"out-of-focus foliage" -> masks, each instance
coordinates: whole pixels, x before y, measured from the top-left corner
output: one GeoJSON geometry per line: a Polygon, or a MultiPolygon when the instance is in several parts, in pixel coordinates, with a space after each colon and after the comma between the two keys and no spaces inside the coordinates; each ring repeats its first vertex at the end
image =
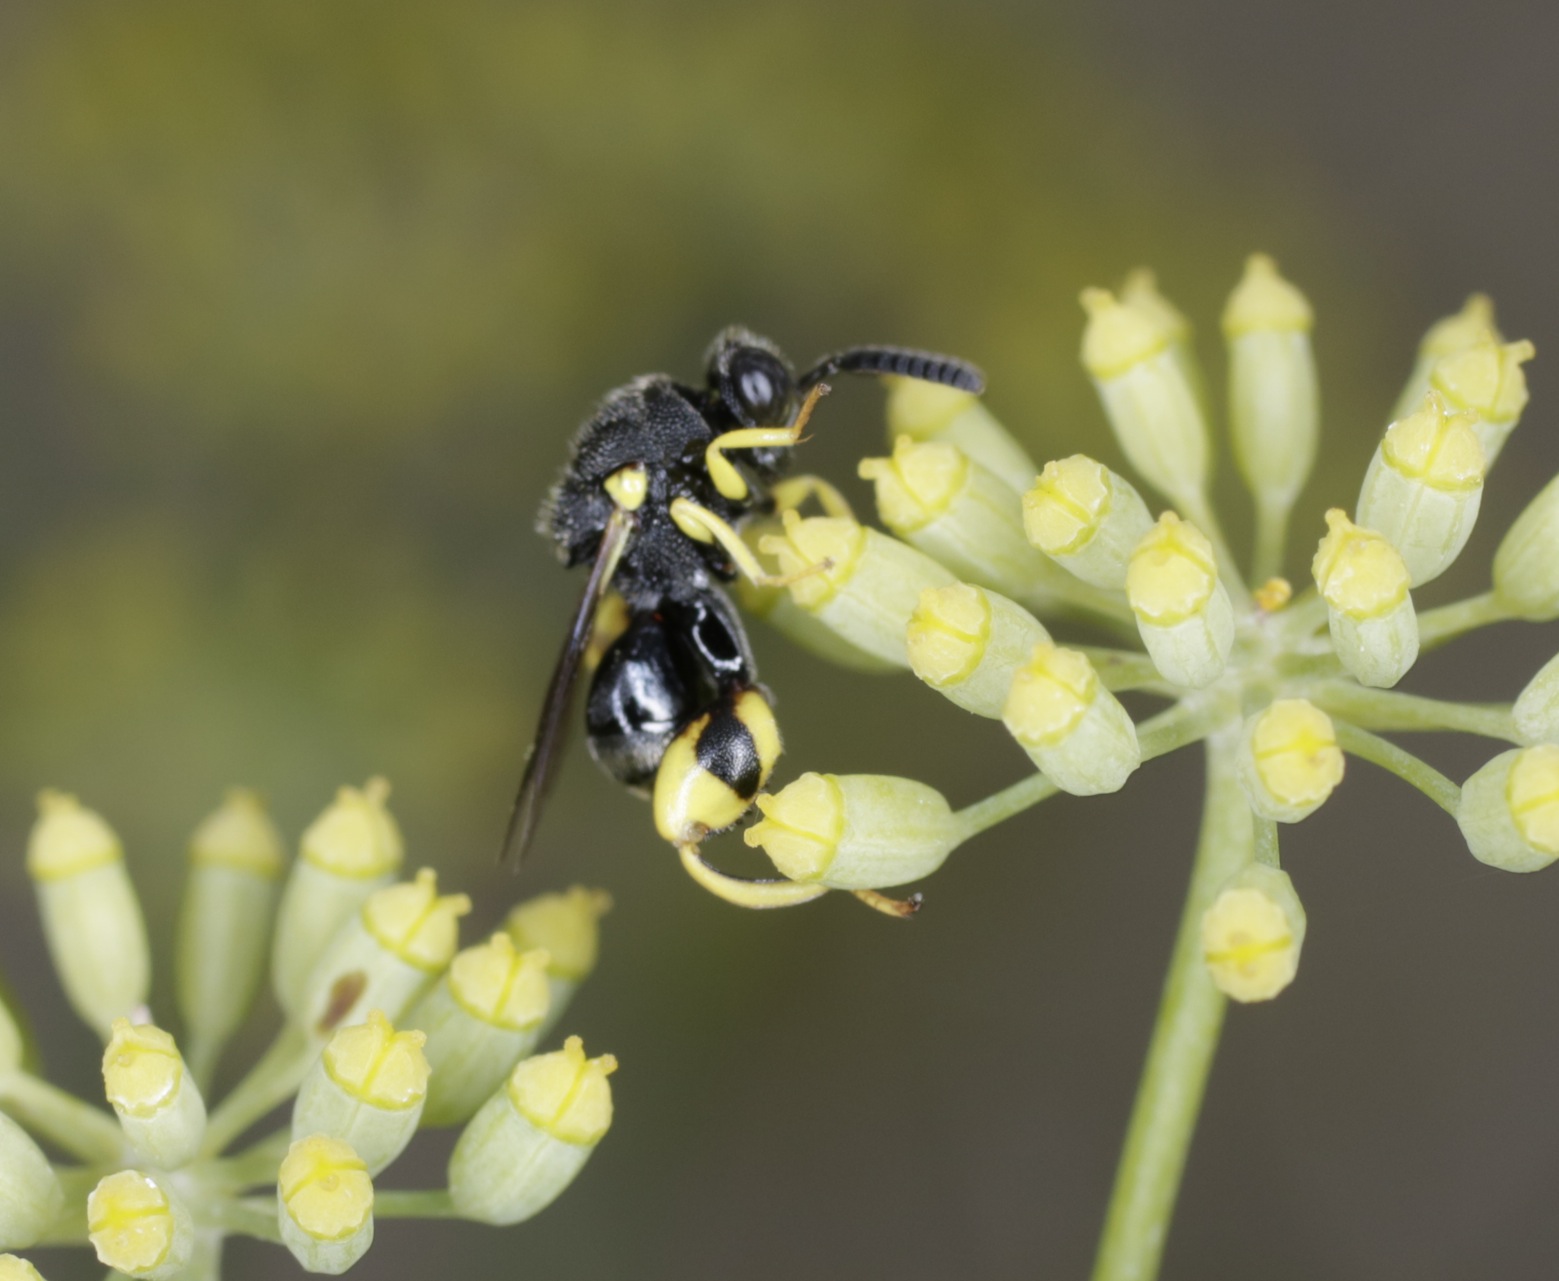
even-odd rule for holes
{"type": "MultiPolygon", "coordinates": [[[[495,0],[262,0],[232,7],[188,0],[0,3],[0,828],[17,850],[40,784],[75,790],[119,827],[153,915],[171,910],[184,815],[203,812],[234,781],[263,788],[292,836],[337,783],[388,774],[413,855],[477,894],[477,918],[490,921],[517,891],[490,864],[542,688],[575,591],[531,529],[534,508],[595,396],[645,369],[693,377],[711,334],[736,319],[772,334],[799,362],[848,341],[944,347],[986,367],[994,409],[1040,458],[1087,448],[1115,460],[1078,357],[1078,291],[1147,261],[1189,314],[1214,316],[1248,249],[1270,249],[1317,303],[1332,441],[1300,523],[1364,464],[1409,353],[1374,346],[1379,270],[1327,219],[1280,156],[1266,172],[1227,172],[1144,87],[1102,80],[1065,27],[1044,14],[956,5],[500,3],[495,0]]],[[[1025,933],[1077,941],[1094,927],[1046,920],[1037,896],[988,884],[977,865],[940,886],[950,934],[884,937],[847,913],[755,919],[707,900],[683,879],[643,813],[575,753],[538,844],[547,876],[600,879],[619,899],[595,1010],[632,1067],[619,1152],[550,1224],[527,1234],[523,1266],[553,1275],[687,1274],[690,1259],[750,1275],[828,1256],[841,1276],[884,1240],[825,1228],[815,1249],[723,1211],[749,1187],[813,1187],[827,1133],[888,1170],[915,1170],[927,1137],[959,1126],[902,1127],[883,1101],[881,1056],[925,1087],[942,1071],[915,1019],[889,1011],[875,1040],[830,1051],[844,1086],[787,1156],[794,1115],[758,1116],[745,1100],[767,1051],[864,1028],[839,980],[869,950],[952,980],[959,886],[1006,906],[1025,933]],[[849,1082],[871,1090],[884,1124],[859,1128],[849,1082]]],[[[957,779],[935,777],[919,726],[966,731],[907,685],[862,716],[839,716],[847,679],[756,637],[792,752],[779,767],[921,773],[961,801],[999,780],[972,749],[957,779]]],[[[805,465],[844,480],[882,440],[876,389],[851,385],[823,405],[805,465]]],[[[968,1237],[950,1229],[905,1247],[932,1276],[968,1265],[968,1237]]],[[[0,923],[20,930],[20,859],[0,860],[0,923]]],[[[978,1234],[993,1266],[1031,1202],[978,1234]]],[[[407,1267],[448,1266],[432,1228],[411,1239],[407,1267]]],[[[989,1136],[971,1124],[967,1166],[985,1169],[989,1136]]],[[[517,1264],[501,1238],[474,1276],[517,1264]]],[[[1065,815],[1046,821],[1047,843],[1064,848],[1065,815]]],[[[850,1220],[886,1211],[865,1192],[850,1220]]],[[[776,1057],[773,1087],[796,1087],[776,1057]]]]}
{"type": "MultiPolygon", "coordinates": [[[[1254,233],[1308,267],[1308,213],[1264,199],[1263,180],[1211,185],[1202,159],[1043,34],[929,9],[545,4],[270,3],[232,8],[156,0],[141,5],[22,6],[8,15],[0,64],[0,409],[9,443],[0,494],[6,557],[0,588],[0,791],[11,804],[43,777],[82,787],[133,831],[140,816],[193,809],[239,775],[272,788],[284,813],[319,801],[292,790],[324,774],[392,773],[409,813],[477,852],[516,761],[570,586],[549,574],[528,529],[533,507],[591,397],[645,367],[691,373],[712,330],[737,317],[770,331],[801,360],[832,344],[865,339],[943,346],[987,365],[997,406],[1044,453],[1047,437],[1074,449],[1098,421],[1076,366],[1077,289],[1148,257],[1191,305],[1218,296],[1254,233]]],[[[877,441],[864,398],[828,415],[817,453],[839,466],[877,441]]]]}

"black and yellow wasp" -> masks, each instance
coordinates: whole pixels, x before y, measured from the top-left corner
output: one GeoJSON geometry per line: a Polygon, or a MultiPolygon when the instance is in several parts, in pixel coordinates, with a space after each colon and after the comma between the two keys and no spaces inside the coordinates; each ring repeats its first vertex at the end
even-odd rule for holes
{"type": "MultiPolygon", "coordinates": [[[[614,592],[626,609],[626,625],[605,650],[591,680],[585,712],[589,748],[600,766],[629,787],[653,795],[656,826],[701,883],[736,882],[706,865],[696,851],[703,837],[736,824],[765,783],[781,750],[779,731],[739,617],[720,585],[741,575],[766,586],[788,581],[766,573],[737,531],[751,517],[773,513],[795,447],[829,376],[837,373],[899,375],[979,393],[984,381],[978,369],[956,358],[893,347],[857,346],[825,357],[799,378],[775,344],[739,326],[724,330],[708,349],[705,386],[693,388],[663,374],[644,375],[609,393],[574,438],[568,464],[542,507],[538,525],[566,566],[590,565],[589,575],[550,681],[504,843],[504,858],[519,859],[532,838],[557,761],[573,691],[603,602],[614,592]]],[[[789,882],[751,882],[753,905],[782,905],[789,882]]]]}

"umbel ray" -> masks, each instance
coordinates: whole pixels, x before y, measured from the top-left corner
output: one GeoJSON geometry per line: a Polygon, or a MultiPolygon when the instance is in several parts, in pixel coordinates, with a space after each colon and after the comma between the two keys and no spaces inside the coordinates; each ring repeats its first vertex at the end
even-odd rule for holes
{"type": "MultiPolygon", "coordinates": [[[[664,374],[643,375],[608,394],[574,438],[568,463],[541,510],[538,525],[566,566],[589,565],[588,577],[551,677],[503,845],[503,857],[518,863],[531,841],[560,756],[574,691],[591,647],[602,651],[586,696],[587,742],[596,761],[617,780],[652,799],[656,829],[677,848],[685,869],[705,888],[748,907],[779,907],[818,897],[822,889],[781,879],[748,880],[716,871],[698,852],[704,838],[737,824],[765,784],[782,749],[779,730],[739,616],[721,586],[742,576],[758,586],[781,586],[825,564],[786,575],[768,574],[740,534],[749,519],[791,511],[811,497],[832,513],[849,513],[837,490],[817,477],[787,474],[811,414],[834,374],[897,375],[980,394],[985,384],[979,369],[957,358],[888,346],[857,346],[824,357],[800,377],[772,341],[733,326],[714,339],[707,356],[704,387],[687,386],[664,374]],[[603,605],[620,600],[615,620],[603,605]]],[[[882,910],[902,916],[914,905],[862,890],[857,897],[882,910]]]]}

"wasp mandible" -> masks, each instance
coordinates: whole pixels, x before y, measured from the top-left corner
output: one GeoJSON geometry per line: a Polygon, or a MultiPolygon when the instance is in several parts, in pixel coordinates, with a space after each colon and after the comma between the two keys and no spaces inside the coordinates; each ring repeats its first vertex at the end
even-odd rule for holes
{"type": "Polygon", "coordinates": [[[613,592],[625,606],[626,624],[605,650],[590,681],[585,716],[589,749],[601,767],[631,789],[652,796],[656,827],[700,883],[731,900],[755,907],[784,906],[818,896],[823,890],[783,880],[746,880],[715,871],[697,852],[703,838],[738,823],[766,782],[782,749],[778,727],[738,614],[720,585],[742,576],[764,587],[782,585],[796,577],[768,574],[738,532],[750,517],[775,513],[828,486],[801,476],[787,478],[792,454],[830,377],[838,373],[903,376],[979,394],[985,385],[979,369],[953,357],[888,346],[857,346],[824,357],[799,378],[776,344],[739,326],[719,333],[707,352],[705,386],[687,386],[662,373],[642,376],[609,393],[576,434],[566,467],[541,508],[538,525],[566,567],[589,564],[589,574],[550,681],[504,842],[503,858],[519,860],[532,838],[558,760],[571,700],[603,604],[613,592]]]}

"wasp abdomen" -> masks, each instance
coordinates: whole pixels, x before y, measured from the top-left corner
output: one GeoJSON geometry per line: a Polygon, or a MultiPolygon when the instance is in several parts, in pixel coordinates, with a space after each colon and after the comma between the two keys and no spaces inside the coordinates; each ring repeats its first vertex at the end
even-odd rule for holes
{"type": "Polygon", "coordinates": [[[753,798],[767,780],[782,749],[777,723],[765,696],[755,687],[733,690],[717,707],[694,720],[667,748],[654,782],[654,810],[657,829],[664,838],[678,845],[698,841],[710,833],[732,826],[745,814],[753,798]]]}

